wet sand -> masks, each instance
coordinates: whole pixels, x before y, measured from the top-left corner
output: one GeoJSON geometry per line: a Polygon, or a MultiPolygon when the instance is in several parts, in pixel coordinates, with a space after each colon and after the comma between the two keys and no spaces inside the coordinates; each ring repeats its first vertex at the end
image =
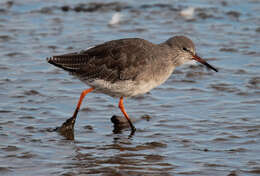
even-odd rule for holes
{"type": "Polygon", "coordinates": [[[0,4],[0,115],[0,175],[45,175],[150,175],[246,175],[255,176],[260,174],[260,59],[260,1],[206,1],[202,0],[186,2],[175,1],[141,2],[133,0],[127,2],[115,1],[82,1],[72,2],[67,0],[62,2],[30,0],[18,1],[10,1],[2,0],[0,4]],[[174,35],[187,35],[195,42],[199,55],[218,68],[219,72],[215,73],[200,65],[187,65],[176,69],[174,73],[167,82],[149,93],[139,97],[126,99],[125,104],[126,110],[133,120],[137,129],[135,135],[129,136],[130,130],[126,128],[115,132],[111,117],[122,114],[117,106],[119,101],[103,94],[91,94],[87,95],[75,125],[74,140],[69,140],[53,130],[64,122],[67,118],[71,117],[81,92],[87,86],[63,71],[47,64],[45,58],[55,55],[78,51],[109,40],[130,37],[140,37],[158,44],[174,35]],[[119,18],[111,22],[114,13],[119,13],[119,18]]]}

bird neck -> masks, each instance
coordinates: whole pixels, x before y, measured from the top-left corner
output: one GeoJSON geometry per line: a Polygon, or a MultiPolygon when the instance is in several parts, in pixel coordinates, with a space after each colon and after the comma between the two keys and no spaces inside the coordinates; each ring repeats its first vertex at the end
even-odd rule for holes
{"type": "Polygon", "coordinates": [[[173,65],[174,68],[182,65],[186,63],[186,61],[185,61],[183,53],[179,50],[177,46],[173,45],[169,45],[170,44],[167,41],[160,44],[159,45],[162,49],[165,54],[167,54],[167,57],[163,58],[168,61],[168,63],[174,64],[173,65]]]}

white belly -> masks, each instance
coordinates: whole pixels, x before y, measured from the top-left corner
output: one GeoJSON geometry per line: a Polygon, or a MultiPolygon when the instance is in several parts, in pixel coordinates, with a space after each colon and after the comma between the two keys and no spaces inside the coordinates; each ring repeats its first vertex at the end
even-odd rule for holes
{"type": "Polygon", "coordinates": [[[107,94],[113,97],[128,97],[135,96],[149,92],[152,89],[157,86],[159,85],[154,82],[155,81],[145,82],[139,82],[139,83],[132,81],[126,80],[128,81],[120,81],[113,83],[98,79],[98,80],[93,81],[90,83],[86,83],[91,86],[95,88],[95,92],[107,94]]]}
{"type": "Polygon", "coordinates": [[[149,92],[149,91],[163,83],[169,78],[172,73],[174,69],[175,68],[169,67],[167,67],[167,68],[155,74],[147,76],[148,75],[138,75],[141,77],[143,76],[144,79],[141,78],[135,81],[129,80],[115,81],[117,82],[113,83],[101,79],[97,79],[90,82],[85,81],[87,80],[81,80],[90,86],[93,87],[95,92],[107,94],[113,97],[128,97],[135,96],[149,92]]]}

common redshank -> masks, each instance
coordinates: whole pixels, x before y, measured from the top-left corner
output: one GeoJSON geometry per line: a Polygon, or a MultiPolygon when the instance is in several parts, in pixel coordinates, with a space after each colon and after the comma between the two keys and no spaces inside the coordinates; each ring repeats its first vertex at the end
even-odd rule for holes
{"type": "Polygon", "coordinates": [[[75,121],[82,102],[86,94],[90,92],[95,92],[107,94],[113,97],[119,97],[119,107],[122,112],[129,123],[133,134],[136,129],[134,126],[125,110],[123,103],[123,98],[135,96],[146,93],[165,82],[169,78],[176,67],[193,60],[197,61],[211,69],[217,72],[218,70],[197,55],[196,55],[194,43],[188,38],[184,36],[175,36],[160,44],[155,44],[143,39],[135,38],[131,38],[109,41],[78,53],[71,53],[47,58],[48,63],[52,64],[67,71],[91,87],[89,89],[83,90],[77,104],[76,108],[72,117],[75,121]]]}

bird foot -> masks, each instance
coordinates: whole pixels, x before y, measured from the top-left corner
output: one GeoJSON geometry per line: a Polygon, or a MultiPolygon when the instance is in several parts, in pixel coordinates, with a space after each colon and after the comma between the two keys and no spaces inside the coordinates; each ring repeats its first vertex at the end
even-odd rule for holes
{"type": "Polygon", "coordinates": [[[76,119],[76,117],[72,116],[72,117],[66,120],[61,126],[56,128],[57,129],[53,130],[58,132],[67,139],[70,140],[74,140],[74,127],[76,119]]]}

